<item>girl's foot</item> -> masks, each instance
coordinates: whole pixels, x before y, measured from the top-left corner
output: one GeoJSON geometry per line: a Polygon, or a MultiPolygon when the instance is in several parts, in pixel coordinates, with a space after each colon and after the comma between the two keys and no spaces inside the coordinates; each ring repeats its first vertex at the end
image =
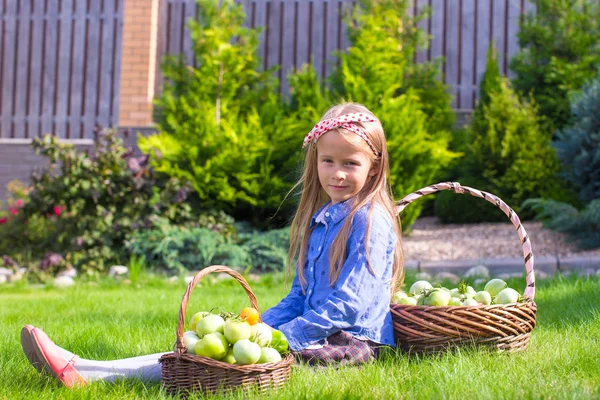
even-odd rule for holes
{"type": "Polygon", "coordinates": [[[74,367],[75,357],[70,360],[68,360],[61,355],[57,347],[49,337],[41,330],[28,325],[23,328],[21,335],[22,346],[26,356],[36,369],[45,371],[55,377],[67,387],[72,387],[78,385],[87,385],[87,382],[74,367]]]}

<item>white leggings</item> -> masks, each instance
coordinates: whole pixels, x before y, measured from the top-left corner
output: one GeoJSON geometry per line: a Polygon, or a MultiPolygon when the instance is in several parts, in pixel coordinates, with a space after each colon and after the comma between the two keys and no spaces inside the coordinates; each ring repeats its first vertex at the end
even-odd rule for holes
{"type": "MultiPolygon", "coordinates": [[[[159,362],[160,357],[166,353],[157,353],[154,354],[117,360],[105,361],[99,361],[76,358],[74,365],[75,369],[88,381],[99,380],[104,380],[110,382],[120,379],[131,378],[137,378],[149,382],[161,382],[161,365],[159,362]]],[[[72,353],[57,346],[65,358],[69,360],[76,356],[72,353]]]]}

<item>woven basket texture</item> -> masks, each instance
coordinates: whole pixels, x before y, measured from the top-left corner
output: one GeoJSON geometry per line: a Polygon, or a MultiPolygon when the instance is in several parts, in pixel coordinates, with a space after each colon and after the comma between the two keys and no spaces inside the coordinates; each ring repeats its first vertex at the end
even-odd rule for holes
{"type": "Polygon", "coordinates": [[[460,194],[466,194],[485,199],[499,208],[507,215],[515,227],[523,248],[527,286],[524,292],[525,301],[520,303],[471,306],[421,306],[390,304],[396,342],[401,350],[411,353],[437,353],[465,346],[485,346],[501,352],[515,352],[525,350],[528,346],[531,333],[536,325],[537,306],[533,300],[535,293],[534,259],[529,238],[516,213],[498,197],[492,194],[461,185],[455,181],[435,184],[419,190],[408,195],[397,204],[398,213],[402,211],[407,205],[423,196],[445,190],[450,190],[460,194]]]}
{"type": "Polygon", "coordinates": [[[241,365],[233,365],[209,358],[186,353],[186,349],[183,340],[187,306],[191,293],[200,280],[209,273],[227,273],[238,281],[247,294],[252,306],[259,310],[256,298],[248,284],[240,274],[226,266],[217,265],[205,268],[199,272],[189,284],[182,300],[177,329],[177,338],[174,351],[162,356],[160,360],[162,367],[162,382],[167,393],[185,395],[190,392],[200,391],[206,393],[224,393],[241,388],[246,389],[251,387],[261,393],[266,393],[281,386],[289,379],[294,358],[291,354],[285,355],[281,361],[263,364],[241,365]]]}

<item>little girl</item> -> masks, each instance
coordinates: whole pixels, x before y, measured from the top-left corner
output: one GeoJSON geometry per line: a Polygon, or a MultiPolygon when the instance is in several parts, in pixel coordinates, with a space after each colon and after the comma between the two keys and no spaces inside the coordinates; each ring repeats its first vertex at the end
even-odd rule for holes
{"type": "MultiPolygon", "coordinates": [[[[389,162],[384,133],[380,121],[364,106],[353,102],[333,106],[305,137],[303,146],[306,150],[303,175],[298,183],[303,189],[298,209],[291,226],[288,265],[296,265],[296,273],[290,293],[276,306],[263,313],[262,318],[265,323],[284,332],[295,357],[310,364],[325,363],[357,364],[376,358],[380,345],[395,346],[389,303],[395,288],[403,279],[403,261],[398,218],[391,190],[388,184],[389,162]]],[[[84,360],[54,344],[43,331],[28,325],[21,332],[22,346],[28,359],[38,370],[48,372],[69,387],[98,379],[110,381],[121,378],[136,377],[151,381],[161,380],[160,358],[164,353],[113,361],[84,360]]]]}

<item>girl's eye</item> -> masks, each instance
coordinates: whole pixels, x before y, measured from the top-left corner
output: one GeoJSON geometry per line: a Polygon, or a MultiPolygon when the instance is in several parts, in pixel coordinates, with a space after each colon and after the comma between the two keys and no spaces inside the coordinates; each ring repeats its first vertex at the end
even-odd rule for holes
{"type": "Polygon", "coordinates": [[[354,166],[359,165],[357,164],[359,163],[350,161],[346,163],[347,165],[354,166]]]}
{"type": "Polygon", "coordinates": [[[331,163],[332,161],[328,159],[323,159],[322,161],[326,163],[331,163]]]}

